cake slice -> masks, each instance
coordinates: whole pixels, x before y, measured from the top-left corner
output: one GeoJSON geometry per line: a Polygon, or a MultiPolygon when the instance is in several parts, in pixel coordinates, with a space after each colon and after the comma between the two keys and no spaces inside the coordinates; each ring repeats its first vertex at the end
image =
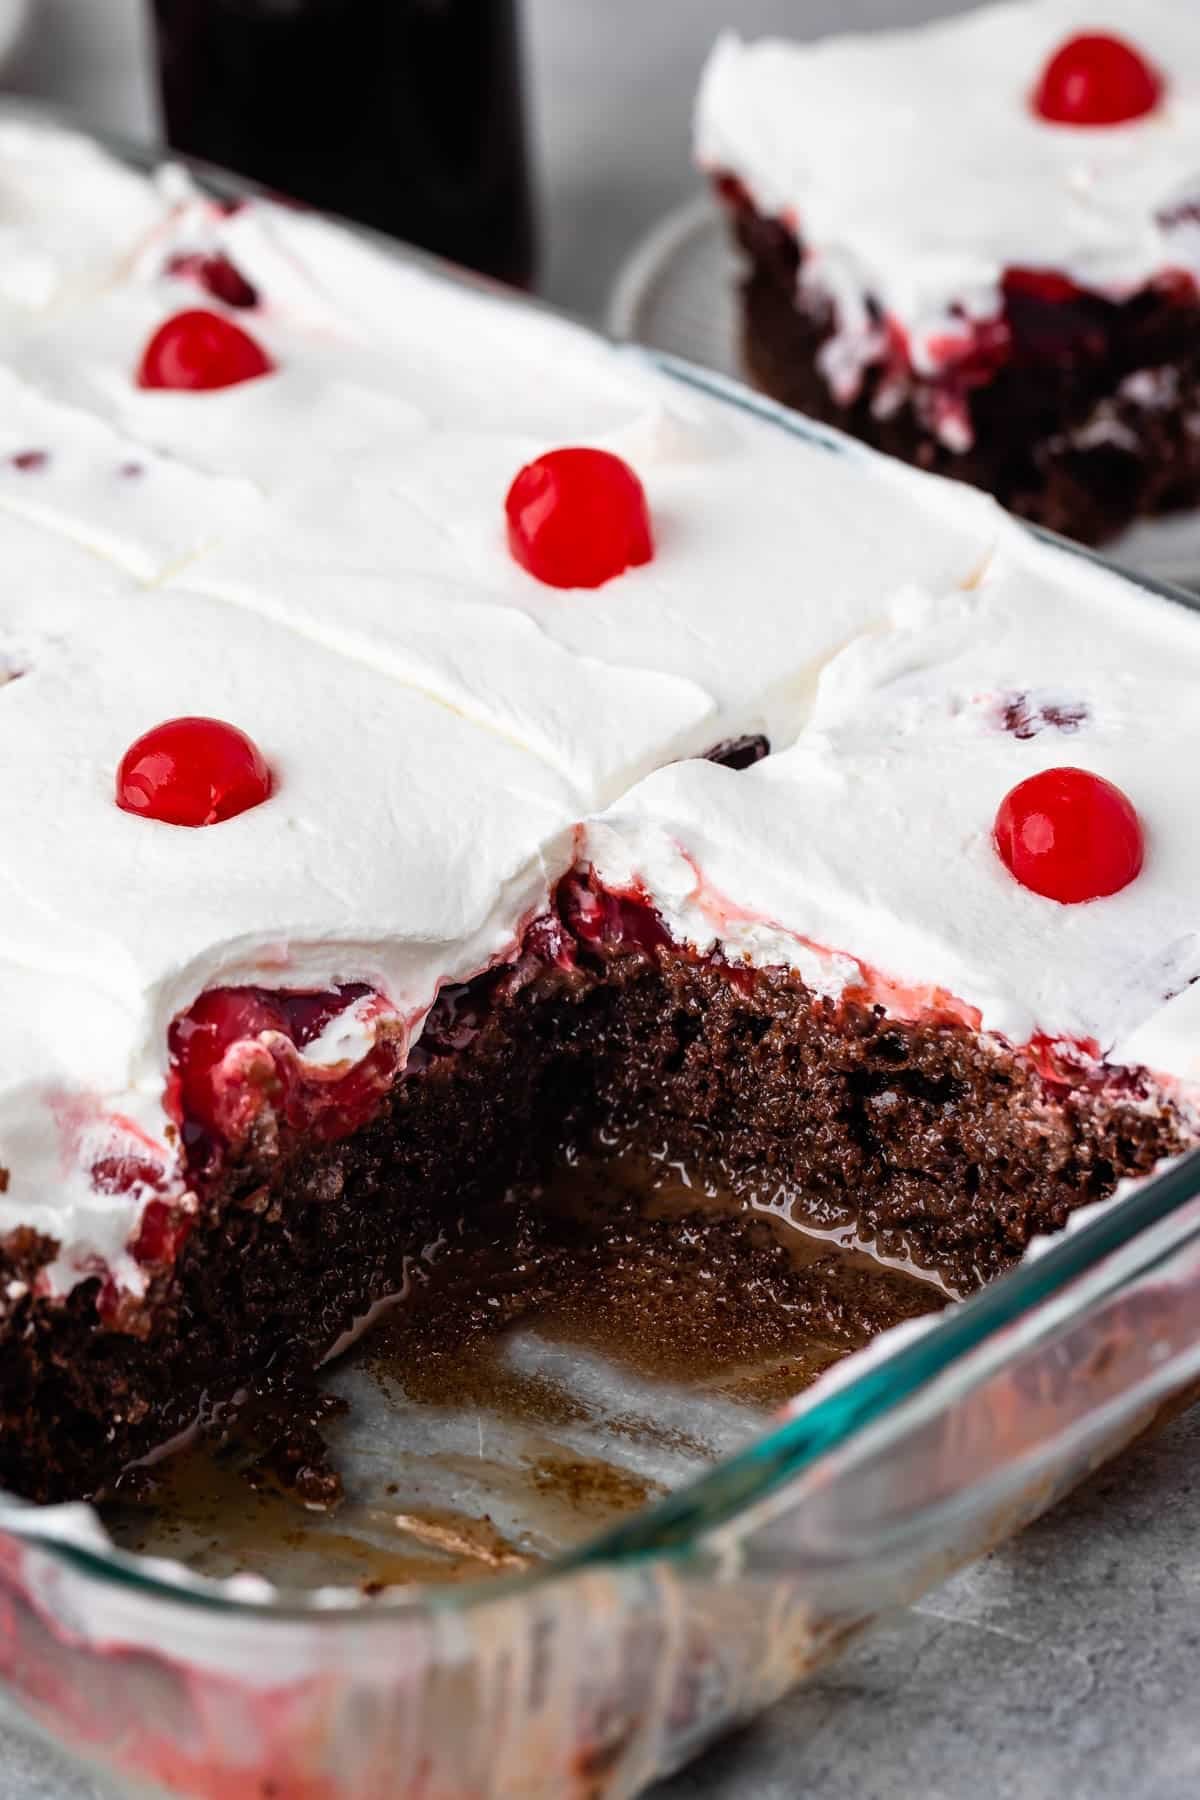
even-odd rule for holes
{"type": "Polygon", "coordinates": [[[693,761],[654,774],[589,830],[584,844],[603,960],[628,984],[633,1019],[607,1078],[614,1113],[650,1122],[670,1159],[706,1173],[747,1200],[936,1271],[959,1293],[1003,1270],[1035,1234],[1059,1229],[1073,1206],[1195,1141],[1200,1060],[1200,948],[1192,900],[1200,870],[1183,772],[1196,752],[1197,619],[1182,608],[1130,593],[1123,582],[1014,535],[965,594],[903,597],[887,631],[857,639],[824,668],[811,718],[794,745],[741,774],[693,761]],[[620,921],[630,911],[654,956],[629,962],[620,921]]]}
{"type": "MultiPolygon", "coordinates": [[[[513,1259],[554,1169],[615,1144],[695,1171],[697,1216],[731,1201],[846,1236],[962,1292],[1016,1259],[1029,1238],[1194,1137],[1191,995],[1198,937],[1186,786],[1199,641],[1193,616],[1027,537],[991,501],[816,430],[800,435],[513,300],[396,261],[333,226],[270,204],[220,207],[171,177],[147,183],[131,221],[127,172],[114,169],[110,245],[55,305],[0,316],[0,732],[5,868],[0,953],[0,1484],[38,1499],[96,1493],[252,1388],[301,1380],[473,1222],[513,1259]],[[1021,782],[1066,766],[1068,798],[1025,807],[1021,782]]],[[[63,220],[25,209],[25,250],[53,258],[63,220]]]]}
{"type": "Polygon", "coordinates": [[[774,397],[921,466],[980,485],[1023,516],[1091,544],[1113,540],[1135,520],[1194,510],[1200,502],[1200,438],[1197,433],[1200,236],[1200,16],[1170,0],[1013,0],[916,29],[837,37],[807,45],[721,39],[706,68],[695,112],[697,157],[714,181],[749,266],[742,292],[742,355],[751,378],[774,397]]]}

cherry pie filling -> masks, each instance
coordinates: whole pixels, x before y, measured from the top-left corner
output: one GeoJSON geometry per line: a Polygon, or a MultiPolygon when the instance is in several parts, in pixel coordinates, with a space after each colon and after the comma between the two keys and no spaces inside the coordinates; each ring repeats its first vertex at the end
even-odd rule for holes
{"type": "MultiPolygon", "coordinates": [[[[878,345],[870,363],[877,372],[879,404],[887,404],[887,396],[918,395],[928,423],[935,428],[957,421],[969,430],[971,397],[1005,370],[1033,373],[1068,367],[1080,374],[1105,371],[1117,345],[1140,344],[1148,327],[1160,330],[1163,307],[1185,327],[1200,297],[1193,274],[1183,268],[1166,270],[1140,291],[1120,300],[1086,290],[1060,271],[1010,266],[1003,275],[1001,309],[992,318],[972,319],[964,311],[931,346],[935,369],[917,370],[904,326],[868,301],[878,345]]],[[[747,190],[735,176],[715,175],[713,188],[732,215],[747,222],[758,238],[765,231],[778,239],[778,253],[799,271],[804,254],[800,235],[792,219],[761,219],[747,190]]],[[[1189,223],[1192,209],[1184,207],[1163,221],[1165,225],[1189,223]]]]}
{"type": "Polygon", "coordinates": [[[171,1069],[167,1109],[178,1126],[192,1173],[210,1174],[232,1150],[238,1149],[268,1109],[279,1127],[294,1135],[333,1141],[357,1131],[377,1111],[400,1066],[400,1047],[395,1030],[380,1029],[371,1047],[357,1060],[324,1065],[304,1056],[329,1026],[352,1009],[382,1021],[387,1007],[363,984],[349,984],[327,992],[287,992],[248,986],[207,991],[172,1026],[169,1039],[171,1069]]]}

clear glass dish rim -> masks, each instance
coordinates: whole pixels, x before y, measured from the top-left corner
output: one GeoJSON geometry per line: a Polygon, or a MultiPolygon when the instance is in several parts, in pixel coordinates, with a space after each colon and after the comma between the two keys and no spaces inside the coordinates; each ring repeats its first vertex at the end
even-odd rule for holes
{"type": "MultiPolygon", "coordinates": [[[[19,1529],[23,1511],[34,1517],[41,1509],[19,1507],[1,1527],[47,1557],[94,1581],[173,1605],[275,1624],[385,1629],[404,1616],[465,1613],[530,1594],[585,1569],[616,1574],[658,1559],[685,1562],[702,1551],[705,1535],[716,1526],[729,1527],[830,1455],[848,1449],[860,1434],[953,1370],[998,1333],[1034,1316],[1039,1308],[1200,1196],[1200,1149],[1147,1178],[1135,1192],[1111,1203],[963,1303],[952,1305],[917,1338],[905,1342],[681,1488],[577,1548],[517,1575],[443,1587],[413,1587],[365,1600],[336,1603],[289,1594],[280,1601],[229,1595],[217,1583],[188,1585],[159,1576],[132,1553],[95,1548],[19,1529]]],[[[736,381],[669,354],[618,343],[621,353],[644,357],[669,376],[833,453],[874,460],[856,441],[790,411],[736,381]]],[[[259,184],[195,159],[95,130],[69,114],[14,95],[0,100],[0,117],[28,117],[77,129],[134,169],[150,171],[167,159],[188,169],[202,186],[228,197],[270,196],[259,184]]],[[[399,260],[425,267],[448,281],[486,288],[510,302],[569,318],[558,309],[355,223],[339,220],[348,229],[399,260]]],[[[1134,586],[1200,612],[1200,599],[1175,586],[1129,571],[1120,571],[1134,586]]],[[[1072,555],[1113,568],[1106,559],[1053,533],[1027,528],[1072,555]]],[[[1171,1246],[1173,1251],[1200,1240],[1200,1220],[1171,1246]]]]}

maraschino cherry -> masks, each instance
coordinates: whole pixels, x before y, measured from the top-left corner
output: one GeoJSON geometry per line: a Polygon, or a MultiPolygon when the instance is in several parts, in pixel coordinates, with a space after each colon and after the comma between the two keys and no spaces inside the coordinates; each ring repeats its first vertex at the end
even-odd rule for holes
{"type": "Polygon", "coordinates": [[[520,469],[506,497],[507,539],[514,559],[542,582],[558,588],[596,588],[631,567],[650,562],[654,552],[647,498],[638,476],[618,455],[592,448],[563,448],[547,453],[520,469]]]}
{"type": "Polygon", "coordinates": [[[1067,40],[1045,65],[1031,99],[1035,113],[1048,122],[1083,127],[1112,126],[1145,116],[1157,107],[1163,94],[1163,80],[1158,70],[1129,43],[1110,34],[1084,33],[1067,40]]]}
{"type": "Polygon", "coordinates": [[[185,717],[164,722],[137,738],[120,761],[116,782],[116,803],[122,810],[177,826],[200,827],[228,820],[267,800],[272,790],[271,772],[259,749],[243,731],[222,721],[201,717],[185,717]]]}
{"type": "Polygon", "coordinates": [[[1020,884],[1042,896],[1068,905],[1112,895],[1130,884],[1140,872],[1145,852],[1142,826],[1133,805],[1120,789],[1096,774],[1072,766],[1048,769],[1018,784],[1004,798],[995,817],[994,842],[1002,861],[1020,884]]]}
{"type": "Polygon", "coordinates": [[[137,372],[137,385],[144,389],[213,390],[226,388],[270,374],[276,365],[250,334],[224,316],[204,309],[191,309],[172,316],[159,327],[145,347],[137,372]]]}

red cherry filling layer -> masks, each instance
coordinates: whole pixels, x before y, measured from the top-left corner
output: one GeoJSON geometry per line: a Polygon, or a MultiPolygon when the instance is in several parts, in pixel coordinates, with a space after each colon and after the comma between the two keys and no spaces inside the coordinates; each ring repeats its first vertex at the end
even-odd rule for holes
{"type": "MultiPolygon", "coordinates": [[[[878,345],[868,376],[872,414],[887,419],[909,401],[923,430],[936,432],[960,450],[974,437],[974,396],[1007,374],[1012,386],[998,389],[1003,418],[1016,406],[1035,440],[1048,429],[1044,408],[1031,404],[1031,396],[1045,394],[1052,409],[1063,392],[1072,417],[1077,393],[1091,405],[1135,370],[1172,362],[1189,353],[1190,323],[1197,300],[1197,284],[1183,268],[1166,269],[1137,293],[1118,301],[1084,289],[1056,270],[1012,266],[1002,276],[999,311],[992,318],[972,319],[964,314],[927,346],[933,367],[916,369],[907,335],[897,322],[873,309],[878,345]]],[[[806,249],[787,222],[759,215],[740,182],[718,175],[713,179],[717,193],[734,215],[736,231],[760,273],[793,289],[806,249]]],[[[1159,217],[1164,229],[1191,229],[1196,209],[1183,205],[1159,217]]],[[[856,395],[838,395],[839,408],[852,404],[856,395]]],[[[996,414],[986,419],[989,433],[998,429],[996,414]]]]}
{"type": "Polygon", "coordinates": [[[154,1198],[149,1201],[143,1209],[137,1235],[130,1246],[130,1254],[145,1268],[167,1268],[175,1261],[190,1235],[195,1223],[195,1214],[180,1205],[164,1199],[154,1198]]]}
{"type": "Polygon", "coordinates": [[[285,993],[254,987],[216,989],[204,994],[172,1025],[169,1037],[171,1072],[167,1107],[180,1129],[191,1169],[204,1171],[244,1144],[254,1127],[270,1113],[276,1128],[329,1143],[360,1129],[377,1111],[395,1076],[400,1053],[395,1032],[380,1028],[370,1049],[358,1061],[327,1064],[306,1061],[302,1054],[332,1022],[370,997],[371,990],[358,983],[319,993],[285,993]]]}
{"type": "Polygon", "coordinates": [[[199,308],[178,313],[161,325],[146,345],[136,375],[137,385],[142,389],[208,391],[231,387],[272,373],[276,365],[259,344],[242,328],[220,314],[199,308]]]}
{"type": "Polygon", "coordinates": [[[1021,371],[1103,368],[1117,342],[1137,337],[1141,319],[1163,304],[1172,311],[1195,305],[1196,289],[1190,278],[1170,271],[1129,300],[1117,302],[1081,289],[1067,277],[1051,271],[1009,268],[1002,277],[1002,310],[993,320],[962,321],[962,332],[948,333],[931,346],[937,361],[937,372],[927,377],[916,377],[903,333],[889,333],[888,380],[904,386],[914,382],[947,396],[949,403],[968,408],[972,391],[989,385],[1006,367],[1021,371]]]}
{"type": "Polygon", "coordinates": [[[634,949],[648,952],[671,946],[672,940],[658,912],[645,897],[631,893],[617,894],[588,881],[580,875],[570,875],[560,883],[556,899],[559,914],[568,930],[579,943],[592,947],[601,945],[614,950],[634,949]]]}

